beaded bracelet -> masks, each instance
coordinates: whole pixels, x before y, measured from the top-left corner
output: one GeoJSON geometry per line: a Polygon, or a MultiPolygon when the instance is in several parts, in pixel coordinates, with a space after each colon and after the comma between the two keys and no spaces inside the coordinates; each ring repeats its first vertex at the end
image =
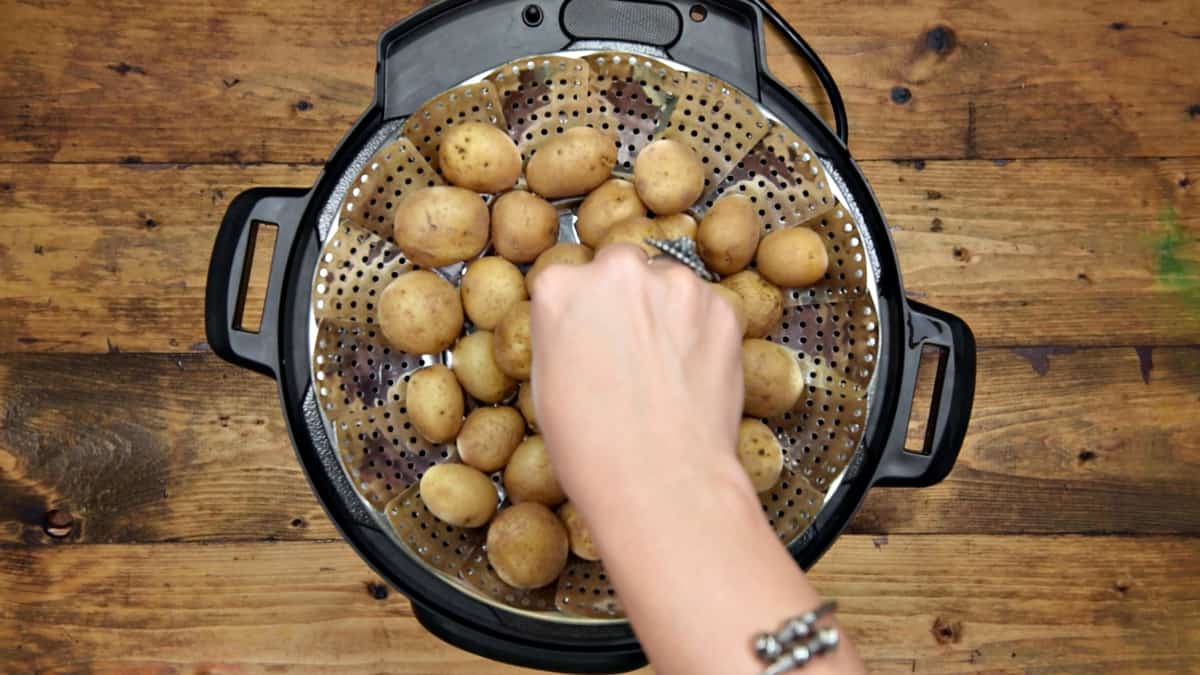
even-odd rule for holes
{"type": "Polygon", "coordinates": [[[816,656],[836,649],[840,641],[840,633],[835,627],[819,628],[815,626],[817,621],[835,611],[837,603],[827,602],[815,610],[788,620],[774,633],[759,633],[752,641],[753,650],[760,660],[767,666],[762,675],[779,675],[804,666],[816,656]]]}

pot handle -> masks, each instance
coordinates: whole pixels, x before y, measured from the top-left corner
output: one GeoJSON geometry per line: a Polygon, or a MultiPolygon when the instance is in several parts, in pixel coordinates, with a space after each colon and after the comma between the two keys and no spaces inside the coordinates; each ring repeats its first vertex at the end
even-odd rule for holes
{"type": "Polygon", "coordinates": [[[278,323],[282,289],[291,251],[310,197],[310,190],[293,188],[255,188],[239,194],[228,207],[215,242],[206,284],[205,315],[207,342],[217,355],[234,364],[273,377],[277,375],[278,323]],[[240,324],[253,258],[264,253],[271,254],[270,270],[260,325],[257,332],[244,329],[240,324]],[[269,252],[254,251],[259,226],[277,226],[274,250],[269,252]]]}
{"type": "Polygon", "coordinates": [[[974,397],[976,356],[975,340],[968,326],[959,318],[928,306],[910,301],[907,316],[905,355],[900,392],[901,398],[889,440],[873,481],[877,485],[888,487],[925,487],[938,483],[948,475],[956,460],[967,430],[974,397]],[[912,451],[904,447],[921,358],[922,348],[927,345],[934,345],[945,350],[939,365],[923,452],[912,451]]]}
{"type": "MultiPolygon", "coordinates": [[[[836,135],[843,145],[848,145],[848,117],[844,102],[836,82],[826,66],[809,44],[789,22],[766,0],[746,0],[758,8],[765,17],[790,41],[813,71],[826,94],[832,110],[836,135]]],[[[765,57],[762,64],[764,72],[766,69],[765,57]]]]}

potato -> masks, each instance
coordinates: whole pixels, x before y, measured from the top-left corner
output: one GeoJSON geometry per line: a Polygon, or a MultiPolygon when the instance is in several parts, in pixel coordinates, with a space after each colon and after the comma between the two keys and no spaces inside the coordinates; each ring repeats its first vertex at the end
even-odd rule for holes
{"type": "Polygon", "coordinates": [[[782,320],[784,293],[777,287],[769,283],[753,270],[746,270],[722,280],[721,285],[736,292],[742,298],[747,324],[745,336],[749,338],[761,338],[773,332],[782,320]]]}
{"type": "Polygon", "coordinates": [[[762,276],[776,285],[788,288],[808,287],[822,280],[828,268],[829,258],[825,243],[817,233],[805,227],[795,227],[775,231],[765,237],[759,245],[757,256],[758,269],[762,276]]]}
{"type": "Polygon", "coordinates": [[[645,241],[649,239],[663,239],[662,234],[655,220],[642,216],[637,216],[613,225],[602,238],[599,249],[621,243],[630,244],[640,247],[649,258],[658,255],[662,252],[645,241]]]}
{"type": "Polygon", "coordinates": [[[569,550],[567,531],[557,517],[545,506],[535,503],[525,503],[512,506],[504,510],[494,519],[487,532],[486,545],[488,560],[501,580],[510,586],[520,589],[532,589],[546,586],[556,581],[565,568],[569,550]]]}
{"type": "Polygon", "coordinates": [[[537,276],[546,268],[555,264],[582,265],[590,262],[593,257],[593,250],[584,245],[564,242],[557,244],[539,256],[534,264],[527,272],[525,281],[527,289],[532,296],[534,289],[534,282],[537,276]]]}
{"type": "Polygon", "coordinates": [[[526,502],[536,502],[551,507],[561,504],[566,498],[552,467],[542,436],[536,435],[527,438],[519,445],[510,458],[503,475],[503,483],[509,499],[515,504],[526,502]]]}
{"type": "Polygon", "coordinates": [[[667,216],[682,213],[698,200],[703,193],[705,185],[705,170],[700,160],[689,146],[679,141],[671,140],[657,140],[644,147],[636,158],[634,168],[634,184],[643,203],[659,216],[667,216]]]}
{"type": "Polygon", "coordinates": [[[583,520],[581,515],[570,501],[560,507],[558,514],[568,533],[570,551],[580,558],[591,561],[600,561],[600,556],[592,539],[591,534],[583,520]]]}
{"type": "Polygon", "coordinates": [[[483,472],[490,473],[503,468],[516,448],[524,438],[525,430],[525,420],[516,409],[506,406],[477,408],[468,415],[458,435],[457,444],[458,454],[463,462],[483,472]]]}
{"type": "Polygon", "coordinates": [[[463,330],[463,311],[457,290],[447,281],[433,272],[418,270],[404,273],[386,287],[379,297],[377,312],[379,324],[386,340],[394,348],[413,355],[438,353],[448,348],[463,330]]]}
{"type": "Polygon", "coordinates": [[[558,210],[545,200],[529,192],[517,190],[500,196],[492,205],[492,241],[496,253],[512,262],[521,264],[531,262],[557,242],[559,231],[558,210]]]}
{"type": "Polygon", "coordinates": [[[750,199],[740,194],[731,194],[718,200],[705,215],[698,228],[697,241],[699,254],[710,270],[724,276],[733,274],[745,268],[752,260],[758,245],[761,226],[756,207],[750,199]]]}
{"type": "Polygon", "coordinates": [[[497,193],[510,189],[516,184],[522,170],[522,158],[516,145],[507,134],[491,124],[476,122],[467,122],[451,126],[442,136],[439,152],[440,167],[444,177],[453,185],[482,193],[497,193]]]}
{"type": "Polygon", "coordinates": [[[407,414],[417,432],[432,443],[444,443],[453,440],[463,425],[464,400],[461,387],[451,370],[441,365],[433,365],[417,371],[411,375],[406,391],[406,402],[407,414]]]}
{"type": "Polygon", "coordinates": [[[496,364],[494,356],[494,335],[489,331],[477,331],[460,339],[451,356],[452,370],[464,389],[474,398],[485,403],[497,403],[511,395],[516,382],[503,373],[496,364]]]}
{"type": "Polygon", "coordinates": [[[748,324],[745,304],[741,296],[735,291],[725,286],[715,283],[710,285],[718,295],[729,304],[740,327],[744,336],[748,324]]]}
{"type": "Polygon", "coordinates": [[[531,305],[530,301],[523,301],[513,306],[496,327],[493,349],[496,364],[505,375],[518,380],[529,380],[532,366],[531,305]]]}
{"type": "Polygon", "coordinates": [[[620,179],[611,179],[589,194],[577,211],[576,231],[581,242],[594,248],[598,246],[606,233],[613,225],[637,216],[646,216],[646,207],[641,201],[633,184],[628,181],[620,179]]]}
{"type": "Polygon", "coordinates": [[[756,492],[761,493],[771,489],[779,480],[783,465],[783,457],[781,444],[770,428],[757,419],[744,418],[740,423],[737,450],[739,460],[750,478],[756,492]]]}
{"type": "Polygon", "coordinates": [[[663,239],[672,240],[686,237],[694,240],[697,236],[698,227],[694,218],[687,214],[676,214],[669,216],[660,216],[655,219],[663,239]]]}
{"type": "Polygon", "coordinates": [[[537,424],[536,413],[533,398],[533,390],[531,382],[524,382],[519,386],[518,401],[518,407],[528,426],[532,430],[536,433],[539,429],[537,424]]]}
{"type": "Polygon", "coordinates": [[[469,264],[460,284],[460,289],[463,307],[467,316],[478,329],[493,330],[500,320],[513,305],[528,298],[524,277],[516,266],[503,258],[488,255],[469,264]]]}
{"type": "Polygon", "coordinates": [[[426,470],[420,482],[420,496],[426,507],[439,519],[453,526],[472,528],[486,524],[496,512],[498,507],[498,495],[492,481],[480,471],[463,464],[437,464],[426,470]]]}
{"type": "Polygon", "coordinates": [[[423,267],[432,268],[442,267],[474,257],[484,249],[488,241],[490,219],[487,208],[479,194],[462,188],[445,186],[435,186],[419,190],[403,197],[396,207],[393,239],[409,260],[423,267]]]}
{"type": "Polygon", "coordinates": [[[555,199],[587,194],[610,178],[617,159],[617,145],[614,135],[589,127],[574,127],[542,144],[526,165],[526,178],[529,189],[547,199],[555,199]]]}
{"type": "Polygon", "coordinates": [[[799,399],[804,389],[804,377],[796,355],[781,345],[761,339],[749,339],[743,341],[742,351],[745,393],[744,410],[747,415],[763,418],[778,416],[792,409],[799,399]]]}

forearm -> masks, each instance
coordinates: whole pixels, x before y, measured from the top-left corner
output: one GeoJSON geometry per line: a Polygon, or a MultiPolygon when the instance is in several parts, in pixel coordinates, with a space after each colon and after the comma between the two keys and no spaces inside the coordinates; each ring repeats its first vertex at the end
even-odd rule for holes
{"type": "MultiPolygon", "coordinates": [[[[660,673],[718,673],[722,675],[759,673],[763,666],[750,650],[750,637],[820,605],[819,596],[780,543],[764,517],[760,504],[733,457],[727,466],[673,472],[661,482],[668,488],[657,494],[635,494],[604,505],[592,527],[624,607],[650,657],[660,673]]],[[[817,658],[803,671],[808,674],[861,672],[861,664],[847,642],[835,652],[817,658]]]]}

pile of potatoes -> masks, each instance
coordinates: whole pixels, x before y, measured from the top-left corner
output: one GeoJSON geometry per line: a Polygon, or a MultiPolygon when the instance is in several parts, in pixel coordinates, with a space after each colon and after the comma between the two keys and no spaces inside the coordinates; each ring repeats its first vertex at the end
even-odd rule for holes
{"type": "Polygon", "coordinates": [[[539,273],[552,264],[587,264],[596,250],[618,243],[635,244],[656,255],[644,240],[691,237],[707,266],[724,279],[713,287],[730,305],[744,330],[745,417],[739,431],[737,454],[757,491],[772,489],[782,472],[783,452],[773,432],[758,419],[790,411],[803,392],[803,376],[795,355],[765,338],[781,321],[784,288],[809,286],[823,278],[828,262],[823,241],[809,228],[785,229],[761,238],[762,220],[755,204],[739,193],[720,198],[698,223],[688,212],[704,193],[705,166],[685,143],[661,139],[646,146],[635,160],[632,180],[614,176],[618,144],[611,134],[588,126],[570,129],[543,144],[523,168],[519,149],[503,131],[489,124],[465,123],[452,126],[442,138],[437,160],[449,184],[409,193],[397,204],[393,240],[420,269],[401,275],[384,290],[378,301],[378,323],[389,345],[410,354],[450,354],[450,366],[432,365],[411,374],[406,391],[407,414],[416,432],[433,443],[455,443],[462,463],[434,465],[421,477],[420,494],[427,508],[441,521],[463,528],[487,527],[487,555],[499,578],[517,589],[535,589],[555,582],[572,554],[587,560],[600,559],[586,525],[559,485],[538,428],[529,383],[532,360],[529,296],[539,273]],[[549,201],[582,197],[576,208],[578,243],[559,242],[559,207],[549,201]],[[433,270],[469,260],[458,287],[433,270]],[[489,474],[500,472],[508,506],[503,509],[489,474]]]}

